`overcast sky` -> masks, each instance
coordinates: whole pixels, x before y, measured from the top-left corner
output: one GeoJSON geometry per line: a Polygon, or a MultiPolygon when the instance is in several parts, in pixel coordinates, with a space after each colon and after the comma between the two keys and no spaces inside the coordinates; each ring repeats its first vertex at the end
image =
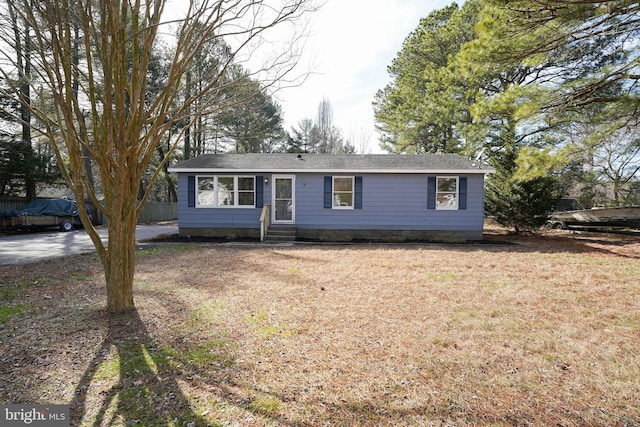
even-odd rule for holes
{"type": "MultiPolygon", "coordinates": [[[[285,128],[289,131],[303,118],[316,119],[318,105],[324,97],[328,99],[333,109],[334,124],[341,128],[345,137],[358,139],[357,148],[364,135],[369,137],[368,153],[380,153],[377,133],[374,127],[372,102],[376,92],[391,81],[386,70],[401,48],[404,40],[417,26],[421,18],[426,17],[431,11],[445,7],[453,0],[327,0],[323,7],[311,17],[311,34],[306,46],[305,60],[315,65],[314,72],[301,87],[281,90],[276,96],[284,111],[285,128]]],[[[301,64],[301,69],[305,69],[305,64],[301,64]]]]}
{"type": "MultiPolygon", "coordinates": [[[[355,142],[357,152],[362,152],[362,141],[368,139],[368,147],[365,151],[371,153],[380,153],[378,138],[374,125],[372,102],[377,91],[383,88],[391,81],[386,70],[401,48],[404,40],[417,26],[420,20],[433,11],[451,4],[455,0],[317,0],[324,3],[319,11],[306,15],[310,27],[302,61],[298,66],[297,75],[303,74],[308,70],[313,71],[301,86],[277,91],[274,96],[283,108],[285,129],[290,132],[293,125],[297,128],[300,120],[305,118],[316,119],[318,106],[325,97],[333,108],[333,124],[341,129],[344,137],[355,142]]],[[[250,70],[260,69],[261,57],[273,56],[273,51],[283,48],[281,43],[290,39],[292,30],[284,24],[275,31],[276,36],[257,53],[252,50],[247,58],[238,58],[240,63],[250,70]]],[[[186,2],[179,0],[169,0],[167,15],[179,14],[186,6],[186,2]]],[[[295,71],[289,78],[297,76],[295,71]]],[[[226,41],[233,45],[233,40],[226,41]]]]}

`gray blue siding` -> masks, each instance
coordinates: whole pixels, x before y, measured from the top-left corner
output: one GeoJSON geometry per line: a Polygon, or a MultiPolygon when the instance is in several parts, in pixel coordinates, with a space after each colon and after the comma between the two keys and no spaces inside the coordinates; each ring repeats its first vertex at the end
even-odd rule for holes
{"type": "MultiPolygon", "coordinates": [[[[179,174],[178,179],[178,224],[180,228],[259,228],[259,221],[262,208],[198,208],[189,206],[190,197],[194,197],[195,193],[191,194],[188,190],[188,174],[179,174]]],[[[265,187],[265,198],[268,190],[265,187]]]]}
{"type": "Polygon", "coordinates": [[[386,174],[364,175],[362,185],[362,209],[346,210],[325,209],[323,201],[324,175],[307,174],[298,176],[296,182],[296,226],[300,229],[365,229],[388,230],[482,230],[484,217],[483,200],[483,174],[467,175],[467,210],[444,211],[427,209],[427,183],[428,175],[414,174],[386,174]]]}
{"type": "MultiPolygon", "coordinates": [[[[362,208],[350,210],[329,209],[324,207],[324,177],[330,174],[298,173],[296,177],[296,218],[295,225],[300,230],[422,230],[445,231],[472,231],[481,233],[484,217],[484,204],[483,174],[455,175],[467,177],[467,186],[466,209],[454,210],[440,210],[428,209],[427,190],[429,174],[359,174],[362,178],[362,208]]],[[[188,174],[180,173],[178,179],[179,200],[178,205],[179,228],[184,229],[200,229],[209,228],[232,229],[260,229],[259,220],[262,209],[258,207],[237,209],[227,208],[201,208],[189,207],[188,174]]],[[[261,173],[255,174],[268,178],[269,183],[264,185],[263,198],[264,204],[271,204],[271,175],[261,173]]]]}

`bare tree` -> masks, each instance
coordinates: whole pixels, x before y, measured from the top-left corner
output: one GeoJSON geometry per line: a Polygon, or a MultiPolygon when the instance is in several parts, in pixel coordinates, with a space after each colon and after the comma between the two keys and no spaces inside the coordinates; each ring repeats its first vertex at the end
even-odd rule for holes
{"type": "Polygon", "coordinates": [[[371,134],[365,127],[359,126],[361,127],[351,126],[350,133],[348,139],[350,143],[354,148],[356,153],[362,154],[366,154],[370,152],[370,146],[371,134]]]}
{"type": "MultiPolygon", "coordinates": [[[[205,0],[184,2],[184,13],[170,21],[162,17],[168,0],[38,0],[4,0],[0,13],[5,14],[11,6],[32,29],[33,76],[28,82],[38,97],[30,102],[17,83],[10,88],[41,125],[39,132],[47,138],[55,152],[67,183],[76,196],[82,221],[95,246],[105,271],[108,310],[118,312],[134,308],[133,285],[135,262],[135,229],[142,205],[149,196],[152,185],[163,170],[164,163],[174,150],[175,144],[165,153],[165,161],[156,167],[140,204],[137,199],[141,181],[160,143],[176,122],[186,120],[192,125],[199,117],[214,113],[229,106],[221,95],[223,88],[236,83],[225,79],[225,71],[235,60],[251,58],[251,50],[263,42],[272,29],[296,22],[314,8],[311,0],[205,0]],[[192,62],[201,49],[217,38],[228,39],[232,49],[227,60],[210,69],[208,77],[201,86],[191,86],[187,97],[183,96],[185,76],[192,71],[192,62]],[[152,97],[148,95],[148,74],[153,48],[160,34],[176,34],[172,62],[163,88],[152,97]],[[108,245],[103,243],[86,213],[85,193],[108,221],[108,245]],[[83,151],[89,153],[95,163],[104,192],[101,198],[90,189],[83,151]],[[79,25],[82,36],[82,62],[74,63],[74,23],[79,25]],[[78,96],[74,93],[74,78],[79,75],[78,96]],[[198,102],[198,109],[191,108],[198,102]]],[[[279,81],[289,82],[298,57],[295,49],[299,34],[288,47],[264,62],[254,71],[267,87],[279,81]]],[[[11,50],[0,47],[1,75],[9,82],[18,68],[11,50]]],[[[0,28],[0,41],[7,41],[12,35],[0,28]]]]}
{"type": "Polygon", "coordinates": [[[327,153],[331,152],[330,143],[331,129],[333,125],[333,109],[328,99],[324,97],[318,107],[316,126],[316,130],[318,141],[317,145],[319,153],[327,153]]]}
{"type": "Polygon", "coordinates": [[[640,177],[640,130],[633,128],[622,128],[617,131],[597,144],[593,155],[597,170],[606,180],[611,187],[614,205],[625,204],[630,197],[632,183],[640,177]]]}

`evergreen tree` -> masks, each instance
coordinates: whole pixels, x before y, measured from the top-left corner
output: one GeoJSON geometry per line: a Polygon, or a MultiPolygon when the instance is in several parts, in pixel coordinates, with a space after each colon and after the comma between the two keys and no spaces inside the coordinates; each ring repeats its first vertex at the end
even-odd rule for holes
{"type": "Polygon", "coordinates": [[[578,111],[589,104],[598,104],[600,109],[611,109],[607,114],[626,118],[634,123],[638,122],[637,109],[640,102],[638,83],[640,79],[640,59],[637,49],[639,38],[638,17],[640,6],[637,2],[615,0],[599,1],[572,1],[540,0],[535,2],[524,0],[485,0],[479,33],[488,54],[496,66],[515,62],[538,66],[545,63],[554,65],[546,68],[541,77],[545,84],[553,89],[542,106],[547,109],[566,111],[578,111]]]}
{"type": "Polygon", "coordinates": [[[553,176],[541,176],[526,180],[517,179],[509,170],[501,169],[488,177],[485,194],[485,208],[486,214],[494,219],[500,224],[514,229],[516,233],[538,229],[545,224],[548,214],[553,208],[561,196],[560,184],[557,178],[553,176]]]}
{"type": "Polygon", "coordinates": [[[239,67],[229,77],[237,82],[227,93],[229,99],[235,100],[234,105],[226,109],[215,117],[218,130],[222,138],[229,142],[232,152],[239,153],[267,153],[276,151],[285,145],[285,133],[282,123],[282,111],[281,107],[258,82],[254,81],[244,72],[239,67]]]}
{"type": "Polygon", "coordinates": [[[319,103],[316,122],[309,118],[301,120],[298,125],[299,129],[292,129],[293,135],[290,140],[287,149],[288,152],[302,152],[324,154],[350,154],[355,152],[355,147],[349,141],[345,141],[341,129],[333,124],[333,109],[329,100],[325,98],[319,103]]]}
{"type": "Polygon", "coordinates": [[[3,42],[9,44],[13,55],[12,61],[14,73],[10,75],[5,75],[5,85],[0,92],[0,109],[2,113],[0,120],[4,125],[5,132],[0,136],[0,195],[20,195],[29,198],[37,197],[38,187],[58,183],[60,179],[52,153],[37,146],[32,135],[33,120],[30,108],[33,101],[31,82],[38,80],[32,65],[34,55],[32,46],[33,24],[24,17],[24,11],[30,7],[28,4],[14,4],[10,2],[6,6],[7,14],[0,17],[0,22],[6,26],[9,36],[3,38],[3,42]],[[11,87],[15,88],[16,93],[12,93],[11,87]],[[17,129],[14,131],[5,131],[8,129],[17,129]]]}
{"type": "Polygon", "coordinates": [[[312,142],[313,120],[308,118],[298,121],[298,128],[292,128],[292,134],[289,139],[286,151],[292,153],[310,153],[315,152],[315,147],[312,142]]]}
{"type": "Polygon", "coordinates": [[[461,129],[472,120],[470,109],[477,91],[463,76],[456,58],[463,44],[475,38],[474,27],[479,18],[477,1],[469,0],[460,8],[455,4],[433,12],[421,21],[416,29],[406,38],[400,51],[388,69],[392,82],[376,94],[374,104],[376,126],[381,135],[382,147],[391,152],[429,153],[442,152],[458,152],[463,150],[461,129]]]}

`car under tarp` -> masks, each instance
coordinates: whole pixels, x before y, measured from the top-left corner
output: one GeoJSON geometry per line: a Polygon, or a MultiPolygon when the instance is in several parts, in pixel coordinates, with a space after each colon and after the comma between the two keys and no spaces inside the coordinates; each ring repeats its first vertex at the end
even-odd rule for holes
{"type": "Polygon", "coordinates": [[[5,228],[26,228],[49,227],[59,227],[61,231],[70,231],[74,225],[81,225],[80,221],[77,206],[74,200],[70,199],[35,199],[21,210],[9,210],[0,212],[0,227],[5,228]]]}
{"type": "Polygon", "coordinates": [[[0,213],[0,217],[13,217],[26,215],[29,216],[57,216],[61,217],[68,216],[78,216],[78,211],[75,201],[68,199],[38,199],[31,202],[21,210],[11,210],[0,213]]]}

